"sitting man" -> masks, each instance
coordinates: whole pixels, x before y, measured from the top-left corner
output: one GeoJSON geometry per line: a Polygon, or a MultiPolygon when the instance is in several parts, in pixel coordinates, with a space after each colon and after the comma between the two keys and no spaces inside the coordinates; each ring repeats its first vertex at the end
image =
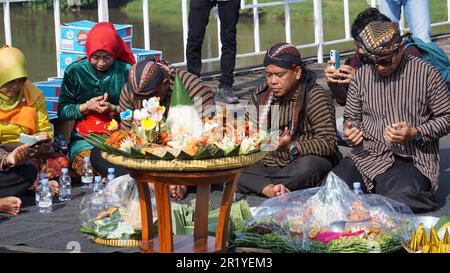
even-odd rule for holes
{"type": "Polygon", "coordinates": [[[252,123],[261,127],[268,122],[272,123],[278,121],[279,126],[269,124],[267,128],[274,130],[279,129],[282,133],[279,139],[277,150],[272,152],[241,174],[238,186],[241,193],[254,193],[268,197],[272,197],[291,191],[316,186],[327,174],[337,162],[337,141],[335,123],[335,113],[331,97],[321,86],[316,83],[316,77],[314,73],[306,69],[302,62],[300,53],[295,46],[285,43],[274,44],[267,52],[264,59],[267,82],[257,87],[251,98],[248,108],[248,117],[252,123]],[[278,108],[279,111],[271,110],[278,108]]]}
{"type": "Polygon", "coordinates": [[[439,166],[439,138],[447,134],[450,123],[450,101],[447,86],[440,73],[435,67],[419,58],[404,54],[404,45],[397,23],[376,21],[367,25],[361,33],[362,43],[366,52],[364,56],[366,65],[356,71],[349,87],[344,114],[344,138],[353,148],[351,153],[332,171],[350,185],[353,181],[363,181],[363,191],[383,195],[406,204],[414,211],[430,210],[435,207],[434,194],[438,186],[439,166]]]}
{"type": "MultiPolygon", "coordinates": [[[[335,64],[332,60],[328,61],[328,65],[324,72],[327,84],[331,91],[333,96],[338,104],[342,106],[345,106],[348,88],[352,78],[357,69],[361,68],[365,63],[363,56],[364,52],[363,46],[361,44],[361,39],[359,35],[364,28],[371,22],[376,21],[383,21],[390,22],[391,20],[377,9],[375,8],[368,8],[357,15],[352,25],[351,34],[356,48],[356,52],[346,60],[344,64],[340,65],[338,69],[335,68],[335,64]]],[[[343,137],[343,117],[339,117],[336,122],[338,134],[338,144],[346,147],[346,143],[343,137]]],[[[421,57],[419,50],[413,45],[406,48],[404,54],[407,55],[421,57]]]]}
{"type": "MultiPolygon", "coordinates": [[[[128,83],[123,86],[120,97],[120,111],[141,109],[143,100],[156,96],[160,98],[160,105],[165,106],[167,110],[164,115],[167,115],[170,103],[173,85],[176,75],[179,76],[194,104],[194,106],[201,117],[205,117],[215,112],[215,107],[213,94],[210,88],[205,85],[198,77],[188,72],[176,68],[163,61],[154,61],[150,59],[134,64],[130,70],[128,83]]],[[[108,167],[115,167],[117,172],[123,173],[127,171],[118,166],[113,166],[101,158],[99,150],[94,148],[92,155],[92,163],[95,169],[106,175],[106,171],[108,167]]],[[[175,199],[179,200],[183,198],[186,192],[186,186],[170,186],[171,194],[175,199]]],[[[122,120],[121,125],[123,129],[131,129],[131,121],[122,120]]]]}

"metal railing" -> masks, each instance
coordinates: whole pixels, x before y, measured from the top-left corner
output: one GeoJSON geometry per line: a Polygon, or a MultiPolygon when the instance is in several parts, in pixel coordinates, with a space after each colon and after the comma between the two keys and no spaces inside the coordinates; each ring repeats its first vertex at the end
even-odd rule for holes
{"type": "MultiPolygon", "coordinates": [[[[307,0],[289,0],[260,3],[256,0],[252,0],[252,4],[247,4],[245,0],[241,0],[241,9],[252,9],[253,13],[253,27],[254,49],[252,52],[240,53],[236,56],[237,59],[254,56],[262,55],[266,51],[261,51],[260,42],[259,9],[265,7],[284,6],[285,28],[285,42],[291,42],[291,23],[290,4],[305,2],[307,0]]],[[[350,31],[349,0],[343,0],[343,5],[345,36],[340,39],[325,41],[323,35],[322,0],[313,0],[314,18],[314,43],[298,45],[296,45],[298,49],[307,48],[317,48],[317,62],[322,64],[324,55],[323,46],[343,43],[352,41],[350,31]]],[[[7,44],[12,45],[12,39],[10,17],[10,3],[15,2],[26,2],[35,0],[0,0],[3,4],[4,14],[5,40],[7,44]]],[[[142,0],[144,39],[145,49],[151,49],[150,39],[151,37],[150,30],[149,5],[149,0],[142,0]]],[[[59,67],[60,35],[60,17],[59,0],[53,0],[56,53],[57,67],[59,67]]],[[[186,48],[188,29],[188,0],[181,0],[182,10],[183,40],[185,54],[186,48]]],[[[108,0],[98,0],[98,22],[109,21],[108,0]]],[[[203,63],[215,62],[220,60],[221,45],[220,38],[220,21],[216,13],[217,27],[217,35],[219,56],[210,58],[202,59],[203,63]]],[[[447,21],[437,22],[430,25],[433,27],[450,24],[450,0],[447,0],[447,21]]],[[[173,64],[176,66],[181,66],[186,65],[186,56],[184,53],[184,60],[173,64]]],[[[403,15],[403,11],[400,25],[402,32],[406,30],[403,15]]],[[[370,5],[375,8],[377,0],[370,0],[370,5]]]]}

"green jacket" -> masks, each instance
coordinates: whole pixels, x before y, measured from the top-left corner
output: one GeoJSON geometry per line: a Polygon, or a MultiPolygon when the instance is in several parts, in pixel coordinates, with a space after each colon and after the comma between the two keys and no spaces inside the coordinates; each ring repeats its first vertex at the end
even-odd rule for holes
{"type": "MultiPolygon", "coordinates": [[[[120,93],[123,86],[128,80],[128,75],[132,65],[125,62],[117,60],[113,63],[112,67],[101,77],[98,76],[96,71],[86,58],[71,64],[65,71],[60,94],[58,108],[58,117],[62,120],[78,120],[85,117],[79,110],[79,105],[94,97],[100,96],[107,92],[109,102],[115,105],[119,104],[120,93]]],[[[94,147],[88,143],[80,134],[73,129],[69,146],[69,155],[71,162],[79,152],[86,150],[90,150],[94,147]]]]}

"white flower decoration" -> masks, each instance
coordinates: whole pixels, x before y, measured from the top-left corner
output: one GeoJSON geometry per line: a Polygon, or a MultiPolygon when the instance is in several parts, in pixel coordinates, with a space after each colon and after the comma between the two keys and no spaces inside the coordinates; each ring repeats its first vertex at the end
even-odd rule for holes
{"type": "Polygon", "coordinates": [[[153,97],[148,100],[143,100],[143,106],[147,111],[147,112],[152,114],[156,112],[159,106],[159,98],[153,97]]]}
{"type": "Polygon", "coordinates": [[[138,121],[140,121],[148,117],[149,115],[149,114],[146,109],[142,109],[138,110],[134,110],[133,114],[133,118],[138,121]]]}

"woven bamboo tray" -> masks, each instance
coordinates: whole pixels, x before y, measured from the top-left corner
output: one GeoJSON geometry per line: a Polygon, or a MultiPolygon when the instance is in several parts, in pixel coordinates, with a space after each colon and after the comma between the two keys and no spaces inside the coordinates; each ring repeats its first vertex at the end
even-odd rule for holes
{"type": "Polygon", "coordinates": [[[140,241],[141,240],[136,240],[130,239],[126,240],[118,239],[105,239],[98,237],[97,237],[92,236],[90,237],[95,243],[107,246],[116,247],[136,247],[139,245],[140,241]]]}
{"type": "Polygon", "coordinates": [[[114,164],[121,166],[125,168],[141,170],[170,171],[198,171],[223,170],[237,168],[250,165],[262,159],[268,152],[261,152],[244,155],[211,159],[195,160],[182,160],[178,159],[168,160],[159,160],[145,159],[131,158],[113,154],[103,151],[100,153],[104,159],[114,164]]]}

